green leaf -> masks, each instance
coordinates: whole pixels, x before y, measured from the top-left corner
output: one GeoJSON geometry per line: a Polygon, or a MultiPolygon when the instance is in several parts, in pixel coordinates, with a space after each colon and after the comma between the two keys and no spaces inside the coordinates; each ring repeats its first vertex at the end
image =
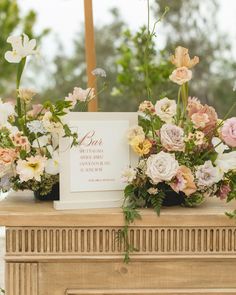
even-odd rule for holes
{"type": "Polygon", "coordinates": [[[160,216],[160,213],[164,198],[165,198],[165,194],[162,192],[158,192],[158,194],[150,197],[151,203],[158,216],[160,216]]]}
{"type": "Polygon", "coordinates": [[[25,160],[27,156],[27,152],[25,150],[21,150],[20,153],[20,158],[23,160],[25,160]]]}
{"type": "Polygon", "coordinates": [[[126,198],[127,197],[133,194],[134,192],[134,186],[131,184],[130,184],[126,186],[124,190],[124,194],[126,198]]]}

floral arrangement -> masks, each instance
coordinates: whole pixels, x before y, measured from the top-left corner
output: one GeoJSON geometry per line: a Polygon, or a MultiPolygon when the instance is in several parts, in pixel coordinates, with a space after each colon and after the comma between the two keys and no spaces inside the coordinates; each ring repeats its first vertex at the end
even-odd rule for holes
{"type": "Polygon", "coordinates": [[[140,218],[137,208],[153,208],[159,216],[162,205],[179,204],[191,207],[201,205],[206,198],[215,196],[223,200],[231,201],[236,198],[236,117],[228,118],[232,108],[223,120],[219,119],[215,109],[207,104],[203,105],[197,98],[189,96],[189,82],[192,78],[192,68],[198,64],[200,59],[196,56],[191,60],[187,49],[180,46],[175,49],[175,55],[171,56],[171,61],[176,68],[169,77],[171,81],[179,85],[177,102],[166,97],[157,101],[155,105],[150,101],[145,101],[139,106],[140,124],[131,128],[128,132],[128,141],[132,149],[139,157],[138,166],[126,169],[123,173],[123,180],[128,183],[125,189],[125,201],[123,207],[126,225],[122,233],[127,245],[126,260],[131,249],[127,237],[127,227],[136,218],[140,218]]]}
{"type": "MultiPolygon", "coordinates": [[[[35,39],[29,40],[28,36],[24,34],[20,36],[11,36],[6,40],[12,47],[11,51],[6,52],[5,57],[7,61],[18,65],[16,92],[17,96],[16,105],[13,101],[4,102],[0,99],[0,191],[6,192],[11,189],[16,190],[29,190],[40,193],[40,195],[46,195],[51,191],[53,186],[59,181],[59,161],[58,146],[59,136],[67,137],[71,137],[72,146],[77,144],[77,134],[71,132],[69,128],[63,121],[64,116],[69,112],[75,109],[84,111],[87,105],[95,96],[93,88],[84,89],[76,87],[64,100],[57,100],[55,104],[48,100],[42,104],[32,104],[36,92],[34,90],[20,87],[21,78],[28,58],[29,56],[38,54],[35,39]]],[[[96,69],[93,74],[96,75],[106,76],[102,69],[96,69]]]]}

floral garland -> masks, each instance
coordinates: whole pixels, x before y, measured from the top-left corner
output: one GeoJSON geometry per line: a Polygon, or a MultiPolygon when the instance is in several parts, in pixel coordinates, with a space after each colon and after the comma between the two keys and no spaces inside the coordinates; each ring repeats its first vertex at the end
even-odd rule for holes
{"type": "MultiPolygon", "coordinates": [[[[32,104],[33,99],[36,94],[34,90],[20,87],[21,78],[27,61],[27,57],[38,54],[36,39],[29,40],[28,36],[24,34],[20,36],[11,36],[6,40],[12,47],[11,51],[6,52],[5,58],[8,62],[18,64],[17,81],[16,89],[17,95],[17,100],[15,105],[13,101],[3,102],[0,98],[0,191],[5,192],[11,189],[18,190],[30,190],[35,192],[39,192],[42,196],[48,194],[52,189],[53,185],[59,181],[59,137],[70,137],[72,146],[78,144],[77,137],[64,122],[64,118],[71,110],[86,110],[87,104],[95,97],[94,88],[84,89],[77,87],[63,100],[57,100],[54,104],[49,100],[41,104],[32,104]]],[[[105,71],[101,69],[95,69],[92,73],[96,76],[106,77],[105,71]]]]}
{"type": "MultiPolygon", "coordinates": [[[[125,227],[120,233],[125,242],[126,253],[125,261],[129,261],[129,253],[134,251],[128,237],[128,226],[137,218],[141,218],[137,208],[153,208],[160,215],[161,206],[166,204],[167,197],[176,199],[178,204],[189,207],[197,206],[203,203],[206,198],[215,196],[223,200],[230,201],[236,198],[236,117],[228,118],[234,106],[222,121],[220,120],[214,108],[206,104],[204,106],[196,97],[189,97],[189,82],[192,78],[192,69],[199,61],[198,56],[191,59],[186,48],[178,46],[170,61],[177,67],[169,77],[171,81],[179,85],[178,97],[177,102],[166,97],[157,101],[155,105],[150,101],[145,101],[139,106],[140,126],[134,126],[128,131],[127,138],[132,149],[139,157],[138,166],[127,168],[123,173],[123,180],[128,184],[125,189],[125,198],[123,209],[125,220],[125,227]]],[[[231,218],[234,214],[228,214],[231,218]]]]}

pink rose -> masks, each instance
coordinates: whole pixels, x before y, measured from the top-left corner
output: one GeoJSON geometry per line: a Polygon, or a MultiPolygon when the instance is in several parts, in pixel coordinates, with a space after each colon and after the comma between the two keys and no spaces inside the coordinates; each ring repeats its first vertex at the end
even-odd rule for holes
{"type": "Polygon", "coordinates": [[[171,81],[178,84],[178,85],[182,85],[187,82],[191,80],[192,78],[192,71],[190,70],[186,67],[180,67],[173,71],[169,78],[170,78],[171,81]]]}
{"type": "Polygon", "coordinates": [[[218,197],[222,200],[226,199],[228,195],[231,191],[231,189],[229,185],[230,184],[222,184],[219,189],[217,193],[216,192],[217,196],[218,197]]]}
{"type": "Polygon", "coordinates": [[[225,122],[221,130],[221,136],[225,143],[231,147],[236,147],[236,117],[234,117],[225,121],[225,122]]]}

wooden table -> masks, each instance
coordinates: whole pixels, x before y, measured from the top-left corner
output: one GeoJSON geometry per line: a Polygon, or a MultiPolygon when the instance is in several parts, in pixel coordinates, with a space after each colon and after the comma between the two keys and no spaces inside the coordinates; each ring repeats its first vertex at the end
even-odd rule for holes
{"type": "Polygon", "coordinates": [[[112,295],[130,294],[134,295],[165,294],[229,294],[236,294],[236,222],[225,217],[224,212],[233,208],[218,200],[212,199],[206,202],[202,207],[194,209],[188,209],[176,207],[163,209],[160,219],[150,210],[142,210],[142,220],[135,223],[129,231],[131,241],[138,250],[132,257],[131,262],[127,265],[123,263],[123,245],[116,240],[116,231],[123,226],[123,216],[120,209],[85,210],[73,211],[55,211],[50,203],[38,203],[29,198],[10,198],[0,203],[0,225],[6,226],[6,295],[112,295]]]}

